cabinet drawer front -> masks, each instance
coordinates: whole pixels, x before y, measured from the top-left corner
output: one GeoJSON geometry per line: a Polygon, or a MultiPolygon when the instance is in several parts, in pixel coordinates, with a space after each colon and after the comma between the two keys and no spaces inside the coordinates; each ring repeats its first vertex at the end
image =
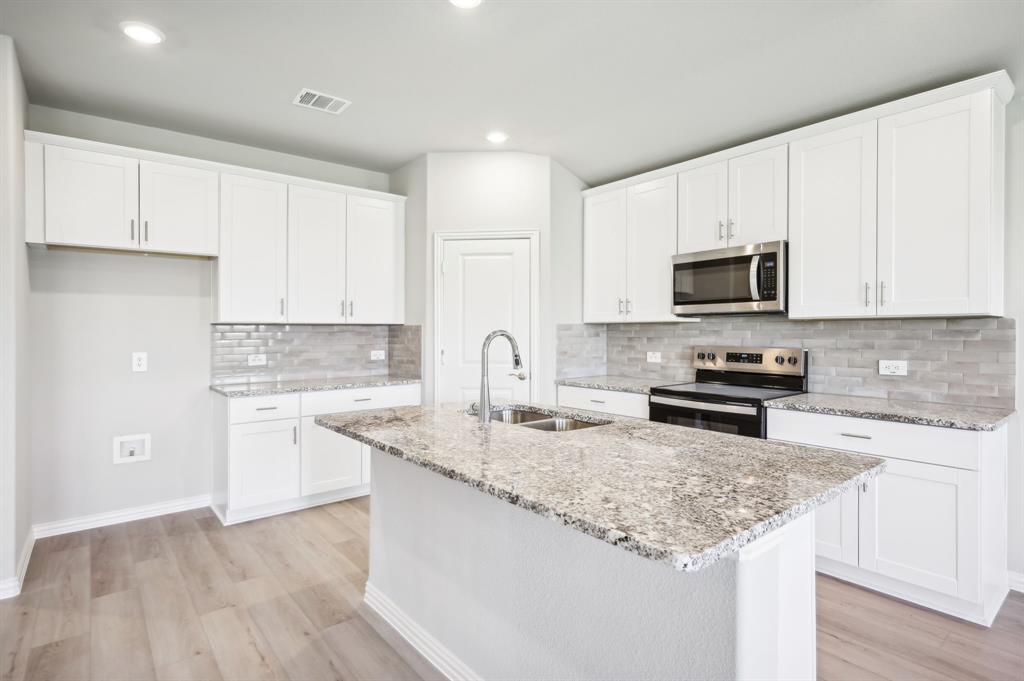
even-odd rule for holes
{"type": "Polygon", "coordinates": [[[308,416],[402,406],[419,405],[421,386],[417,384],[382,386],[331,391],[311,392],[302,394],[302,416],[308,416]]]}
{"type": "Polygon", "coordinates": [[[583,388],[571,386],[558,386],[558,405],[564,407],[583,409],[618,415],[647,419],[649,415],[649,396],[645,394],[617,392],[617,391],[583,388]]]}
{"type": "Polygon", "coordinates": [[[294,394],[277,395],[241,398],[235,398],[230,401],[230,420],[231,424],[291,418],[299,416],[299,396],[294,394]]]}
{"type": "Polygon", "coordinates": [[[850,451],[896,459],[914,461],[977,471],[980,464],[980,441],[978,432],[937,427],[828,415],[769,409],[767,429],[769,439],[783,440],[797,443],[850,451]]]}

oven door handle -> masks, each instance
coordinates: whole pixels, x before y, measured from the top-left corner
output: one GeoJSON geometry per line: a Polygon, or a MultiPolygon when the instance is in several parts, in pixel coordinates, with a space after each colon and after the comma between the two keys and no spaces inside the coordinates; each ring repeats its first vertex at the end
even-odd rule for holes
{"type": "Polygon", "coordinates": [[[745,405],[724,404],[709,402],[701,402],[656,396],[650,396],[650,403],[693,409],[703,411],[732,413],[756,416],[758,412],[756,407],[745,405]]]}
{"type": "Polygon", "coordinates": [[[754,301],[760,300],[759,271],[760,255],[755,255],[751,258],[749,274],[749,283],[751,292],[751,296],[754,301]]]}

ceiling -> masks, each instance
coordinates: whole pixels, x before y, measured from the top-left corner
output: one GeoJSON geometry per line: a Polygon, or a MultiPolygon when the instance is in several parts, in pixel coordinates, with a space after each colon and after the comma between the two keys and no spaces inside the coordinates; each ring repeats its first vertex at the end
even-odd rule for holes
{"type": "Polygon", "coordinates": [[[719,2],[620,0],[486,0],[475,10],[459,10],[444,0],[151,2],[127,0],[0,0],[0,31],[14,37],[32,103],[44,105],[389,172],[425,152],[494,149],[483,138],[493,128],[510,133],[506,148],[551,156],[593,185],[1003,67],[1024,90],[1024,0],[719,2]],[[301,109],[290,103],[302,86],[352,99],[353,105],[339,116],[301,109]],[[168,36],[165,44],[149,48],[125,39],[117,25],[128,18],[153,23],[168,36]]]}

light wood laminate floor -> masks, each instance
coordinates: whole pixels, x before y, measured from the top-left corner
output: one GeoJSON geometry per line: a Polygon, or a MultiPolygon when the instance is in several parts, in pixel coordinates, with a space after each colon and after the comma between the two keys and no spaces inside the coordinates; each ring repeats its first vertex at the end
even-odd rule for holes
{"type": "MultiPolygon", "coordinates": [[[[21,596],[0,602],[0,680],[5,681],[64,679],[78,680],[293,679],[436,679],[440,674],[360,605],[367,572],[369,499],[364,498],[224,528],[209,510],[186,512],[40,540],[36,545],[21,596]]],[[[1024,679],[1024,596],[1012,594],[991,630],[968,624],[824,577],[818,577],[818,660],[821,679],[1024,679]]]]}

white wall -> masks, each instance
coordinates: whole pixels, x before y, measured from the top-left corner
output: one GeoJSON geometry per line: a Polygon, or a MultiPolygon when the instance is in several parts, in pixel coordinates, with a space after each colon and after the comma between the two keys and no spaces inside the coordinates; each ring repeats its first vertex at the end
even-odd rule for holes
{"type": "Polygon", "coordinates": [[[551,166],[551,239],[553,310],[555,324],[582,324],[583,236],[583,204],[581,192],[588,187],[568,170],[553,160],[551,166]]]}
{"type": "Polygon", "coordinates": [[[16,575],[31,522],[30,499],[29,375],[28,284],[27,253],[24,241],[24,126],[27,110],[27,99],[13,42],[8,36],[0,35],[0,589],[9,588],[16,575]]]}
{"type": "MultiPolygon", "coordinates": [[[[1007,110],[1006,222],[1006,314],[1016,319],[1017,334],[1016,363],[1017,371],[1015,397],[1018,411],[1024,407],[1024,363],[1024,334],[1021,329],[1024,324],[1024,80],[1024,67],[1016,82],[1017,94],[1007,110]]],[[[1008,467],[1008,529],[1009,533],[1008,558],[1010,570],[1024,577],[1024,431],[1019,413],[1010,423],[1008,467]]]]}
{"type": "Polygon", "coordinates": [[[236,165],[381,191],[389,191],[388,174],[208,138],[74,112],[34,105],[29,106],[29,129],[37,131],[81,138],[236,165]]]}

